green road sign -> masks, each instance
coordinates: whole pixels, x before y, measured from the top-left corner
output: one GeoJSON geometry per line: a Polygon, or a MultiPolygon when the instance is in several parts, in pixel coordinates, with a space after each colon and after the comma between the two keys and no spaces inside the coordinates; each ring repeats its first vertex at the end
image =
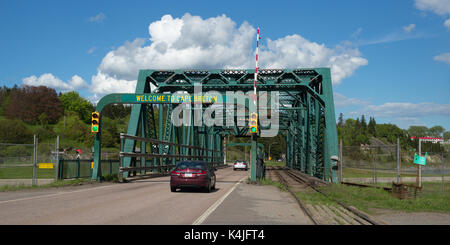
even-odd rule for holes
{"type": "Polygon", "coordinates": [[[414,163],[417,164],[424,165],[424,166],[426,165],[426,161],[427,153],[425,153],[425,156],[421,156],[416,153],[415,152],[414,159],[414,163]]]}

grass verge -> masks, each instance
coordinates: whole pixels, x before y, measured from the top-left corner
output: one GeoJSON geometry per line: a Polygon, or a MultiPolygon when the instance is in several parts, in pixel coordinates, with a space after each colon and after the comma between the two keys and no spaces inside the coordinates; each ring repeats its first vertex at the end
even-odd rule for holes
{"type": "MultiPolygon", "coordinates": [[[[25,167],[10,167],[0,168],[0,179],[31,179],[33,175],[33,167],[27,166],[25,167]]],[[[51,179],[55,177],[55,170],[53,169],[42,169],[36,168],[36,174],[38,179],[51,179]]]]}
{"type": "Polygon", "coordinates": [[[321,187],[322,190],[327,193],[330,197],[347,205],[352,206],[369,213],[373,213],[373,209],[385,209],[409,212],[441,212],[450,213],[450,190],[449,186],[442,194],[441,183],[424,182],[423,185],[423,192],[415,199],[399,199],[393,196],[387,191],[381,189],[371,188],[365,188],[335,184],[325,187],[321,187]]]}
{"type": "Polygon", "coordinates": [[[32,186],[28,185],[6,185],[0,186],[0,192],[13,191],[28,189],[37,189],[61,187],[70,186],[76,186],[86,184],[90,184],[91,182],[90,180],[86,179],[75,179],[71,180],[59,180],[55,182],[49,184],[43,185],[36,185],[32,186]]]}
{"type": "MultiPolygon", "coordinates": [[[[366,188],[336,184],[320,187],[321,190],[328,194],[331,198],[349,206],[353,206],[372,215],[375,209],[384,209],[408,212],[437,212],[450,213],[450,185],[445,185],[442,191],[442,183],[424,182],[422,193],[415,199],[399,199],[391,195],[391,193],[379,188],[366,188]]],[[[305,203],[314,205],[318,204],[325,205],[336,205],[334,201],[317,192],[310,190],[296,193],[297,197],[305,203]]],[[[262,179],[260,184],[276,186],[282,190],[286,190],[285,186],[278,182],[273,181],[270,179],[262,179]]]]}
{"type": "Polygon", "coordinates": [[[279,182],[276,182],[268,178],[265,178],[261,180],[258,182],[262,185],[269,185],[274,186],[278,188],[283,191],[287,191],[287,190],[286,186],[285,186],[279,182]]]}

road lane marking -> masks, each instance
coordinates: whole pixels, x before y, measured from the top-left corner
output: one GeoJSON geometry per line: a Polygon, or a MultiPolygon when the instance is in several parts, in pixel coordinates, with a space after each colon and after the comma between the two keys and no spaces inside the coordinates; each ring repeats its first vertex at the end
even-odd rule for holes
{"type": "Polygon", "coordinates": [[[86,189],[76,191],[66,192],[57,193],[53,194],[37,196],[25,198],[14,199],[12,200],[0,201],[0,205],[1,204],[12,202],[29,200],[42,198],[49,197],[59,196],[59,195],[76,193],[85,191],[96,190],[114,186],[117,186],[115,185],[110,185],[106,186],[98,187],[86,189]]]}
{"type": "Polygon", "coordinates": [[[218,200],[211,206],[198,218],[194,222],[192,225],[199,225],[203,223],[209,216],[212,212],[214,212],[217,207],[232,193],[237,186],[239,184],[245,179],[249,177],[247,176],[245,176],[240,180],[223,196],[218,200]]]}

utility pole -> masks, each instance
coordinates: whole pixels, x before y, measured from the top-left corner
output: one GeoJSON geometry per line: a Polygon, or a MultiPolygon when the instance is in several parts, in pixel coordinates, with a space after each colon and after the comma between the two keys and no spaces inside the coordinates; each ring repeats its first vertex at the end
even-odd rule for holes
{"type": "Polygon", "coordinates": [[[56,155],[56,161],[54,169],[56,169],[55,176],[55,181],[57,181],[59,172],[59,135],[57,135],[56,144],[56,150],[55,148],[56,155]]]}
{"type": "Polygon", "coordinates": [[[398,136],[397,139],[397,184],[400,183],[400,144],[398,136]]]}
{"type": "Polygon", "coordinates": [[[251,172],[251,180],[253,181],[257,180],[257,141],[257,136],[256,134],[252,134],[251,139],[252,137],[250,154],[251,172]]]}
{"type": "Polygon", "coordinates": [[[227,137],[224,137],[224,147],[223,145],[224,149],[224,165],[227,165],[227,148],[226,146],[228,142],[228,134],[227,137]]]}
{"type": "Polygon", "coordinates": [[[342,139],[340,139],[339,152],[339,163],[340,179],[341,184],[343,181],[343,150],[342,152],[343,148],[343,143],[342,139]]]}
{"type": "Polygon", "coordinates": [[[36,183],[35,177],[37,157],[37,139],[35,134],[34,136],[33,153],[33,164],[32,181],[32,182],[33,187],[36,183]]]}
{"type": "MultiPolygon", "coordinates": [[[[420,183],[422,182],[421,179],[421,164],[417,164],[418,166],[418,170],[417,179],[418,187],[421,187],[422,184],[420,183]]],[[[421,145],[422,139],[419,138],[419,156],[421,156],[421,145]]]]}

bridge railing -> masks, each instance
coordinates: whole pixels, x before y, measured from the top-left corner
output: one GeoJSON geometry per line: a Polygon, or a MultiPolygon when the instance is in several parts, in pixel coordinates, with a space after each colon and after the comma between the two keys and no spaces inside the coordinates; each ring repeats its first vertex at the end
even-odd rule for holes
{"type": "MultiPolygon", "coordinates": [[[[60,158],[58,165],[58,179],[62,179],[85,178],[90,178],[92,174],[92,165],[93,159],[66,159],[60,158]]],[[[102,160],[102,173],[112,175],[117,175],[119,172],[119,168],[120,162],[119,160],[115,160],[109,159],[111,160],[102,160]]]]}
{"type": "Polygon", "coordinates": [[[152,165],[154,159],[158,159],[162,160],[166,159],[178,161],[187,160],[204,160],[210,163],[214,167],[218,167],[224,164],[223,157],[220,153],[220,151],[197,146],[181,144],[153,139],[135,136],[122,133],[120,136],[121,138],[121,150],[119,154],[120,159],[119,176],[119,180],[122,176],[122,173],[127,172],[133,172],[135,176],[137,171],[141,171],[141,175],[145,175],[147,171],[151,171],[153,173],[167,173],[177,165],[173,164],[160,164],[167,161],[158,161],[158,165],[152,165]],[[170,146],[175,148],[172,152],[172,154],[168,153],[162,153],[128,152],[124,152],[125,139],[143,142],[150,143],[150,148],[157,148],[162,145],[169,147],[170,146]],[[135,158],[133,166],[124,166],[124,157],[130,157],[135,158]],[[189,148],[193,153],[195,149],[196,154],[181,154],[183,152],[189,152],[189,148]],[[147,158],[151,158],[151,161],[147,161],[147,158]],[[137,166],[139,162],[141,166],[137,166]],[[145,158],[145,161],[141,160],[145,158]],[[144,165],[142,165],[143,161],[144,165]]]}

